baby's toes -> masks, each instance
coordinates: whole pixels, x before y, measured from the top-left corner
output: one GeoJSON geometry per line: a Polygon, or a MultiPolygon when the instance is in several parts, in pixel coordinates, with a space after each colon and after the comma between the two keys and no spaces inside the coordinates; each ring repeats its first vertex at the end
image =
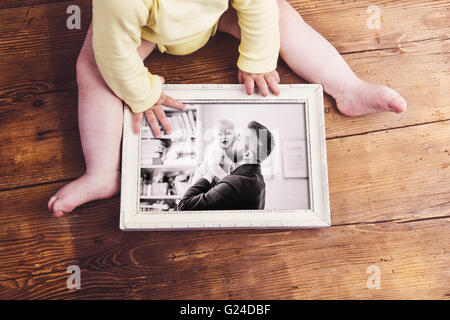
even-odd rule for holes
{"type": "Polygon", "coordinates": [[[64,214],[65,213],[61,210],[57,209],[53,209],[53,216],[56,218],[62,217],[64,214]]]}
{"type": "Polygon", "coordinates": [[[49,200],[47,206],[48,206],[48,210],[51,211],[52,211],[52,208],[54,203],[57,199],[57,196],[52,196],[49,200]]]}
{"type": "Polygon", "coordinates": [[[57,218],[62,217],[64,215],[64,211],[56,204],[54,204],[52,209],[53,213],[53,216],[57,218]]]}
{"type": "Polygon", "coordinates": [[[397,113],[401,113],[405,111],[407,108],[407,104],[406,102],[397,92],[393,91],[393,94],[391,98],[388,103],[390,108],[395,112],[397,113]]]}
{"type": "Polygon", "coordinates": [[[68,213],[72,211],[73,209],[64,202],[64,199],[57,199],[53,204],[52,208],[53,214],[54,217],[59,218],[57,217],[61,217],[66,213],[68,213]]]}

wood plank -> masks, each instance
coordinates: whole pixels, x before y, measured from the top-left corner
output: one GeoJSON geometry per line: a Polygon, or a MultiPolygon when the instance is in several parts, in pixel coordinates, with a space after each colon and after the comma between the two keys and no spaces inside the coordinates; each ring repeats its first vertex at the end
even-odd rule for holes
{"type": "MultiPolygon", "coordinates": [[[[450,105],[447,92],[450,85],[450,72],[442,67],[448,63],[450,57],[449,42],[430,41],[417,46],[409,46],[407,54],[400,54],[393,52],[370,52],[354,54],[347,56],[349,62],[358,73],[364,73],[364,79],[373,82],[380,82],[391,86],[398,90],[409,102],[409,108],[407,112],[401,115],[388,113],[352,118],[344,116],[337,112],[334,102],[327,96],[326,103],[326,109],[327,137],[329,138],[369,131],[379,130],[429,122],[450,119],[450,105]],[[391,73],[388,80],[383,80],[388,69],[396,71],[391,73]]],[[[234,71],[233,67],[226,67],[215,63],[216,60],[207,60],[211,63],[204,63],[208,67],[198,71],[194,64],[189,65],[189,60],[201,60],[201,51],[185,57],[171,57],[171,64],[164,65],[165,57],[157,53],[151,63],[155,65],[154,72],[162,75],[169,79],[171,74],[176,74],[177,65],[187,65],[186,72],[191,75],[190,80],[176,78],[167,82],[200,83],[206,82],[213,83],[233,83],[229,79],[234,71]],[[209,70],[214,70],[213,77],[209,74],[209,70]]],[[[23,84],[20,88],[13,85],[9,88],[16,93],[0,101],[0,108],[5,108],[9,110],[15,109],[44,98],[34,95],[41,88],[32,88],[27,84],[23,84]]],[[[301,81],[297,76],[285,76],[284,83],[293,83],[301,81]]],[[[218,44],[217,50],[222,51],[226,50],[224,43],[215,39],[213,44],[218,44]]],[[[285,64],[280,64],[284,74],[288,72],[285,64]]],[[[225,57],[219,56],[219,60],[225,57]]],[[[181,73],[178,77],[183,77],[181,73]]],[[[18,116],[21,111],[17,111],[18,116]]]]}
{"type": "MultiPolygon", "coordinates": [[[[0,17],[0,106],[0,164],[2,179],[0,189],[18,188],[0,192],[0,299],[68,298],[241,299],[381,298],[386,299],[450,299],[449,248],[450,204],[448,200],[450,159],[448,90],[449,84],[448,1],[300,1],[291,1],[307,20],[343,51],[350,64],[364,79],[387,84],[397,88],[410,102],[409,112],[401,116],[381,115],[351,119],[338,115],[328,97],[326,107],[330,184],[333,228],[318,230],[274,231],[132,232],[119,232],[119,197],[85,205],[63,219],[54,220],[46,210],[47,199],[66,182],[50,183],[57,180],[74,178],[83,171],[83,162],[76,121],[75,60],[89,20],[90,1],[61,2],[22,8],[11,8],[26,4],[43,4],[40,0],[6,1],[0,4],[0,17]],[[82,4],[83,30],[68,32],[65,28],[65,9],[69,3],[82,4]],[[382,12],[382,30],[365,29],[366,7],[370,4],[380,5],[382,12]],[[66,268],[73,263],[82,268],[82,289],[77,291],[66,290],[66,268]],[[367,269],[371,264],[381,267],[381,290],[366,289],[367,269]]],[[[171,82],[194,83],[234,83],[237,42],[228,36],[218,35],[203,49],[189,56],[175,57],[153,54],[146,64],[171,82]]],[[[284,83],[301,82],[281,61],[280,70],[284,83]]]]}
{"type": "Polygon", "coordinates": [[[66,89],[75,87],[75,64],[78,53],[81,48],[88,27],[91,19],[91,8],[90,1],[84,1],[62,2],[0,10],[0,19],[2,23],[0,27],[0,68],[2,72],[0,76],[0,106],[7,105],[15,101],[27,101],[35,99],[34,95],[44,92],[66,89]],[[71,4],[79,5],[82,13],[82,30],[68,30],[66,26],[66,9],[71,4]]]}
{"type": "MultiPolygon", "coordinates": [[[[450,183],[447,178],[450,171],[450,150],[449,135],[450,121],[442,122],[343,138],[327,140],[327,147],[332,218],[333,224],[368,222],[408,218],[415,219],[450,215],[450,204],[447,197],[450,192],[450,183]]],[[[11,125],[0,135],[0,141],[10,148],[17,150],[13,159],[1,156],[0,165],[5,174],[0,185],[3,189],[22,186],[29,184],[55,181],[61,179],[71,179],[80,175],[84,167],[78,137],[70,135],[76,125],[73,115],[68,114],[63,123],[67,131],[61,132],[51,126],[57,121],[59,115],[55,113],[53,121],[47,122],[40,127],[26,126],[21,127],[19,122],[6,122],[11,125]],[[34,132],[28,135],[36,137],[31,143],[21,137],[19,132],[25,129],[34,132]],[[12,143],[17,135],[21,143],[12,143]],[[59,155],[53,148],[65,150],[59,155]]],[[[37,117],[45,111],[38,114],[31,114],[31,118],[37,117]]],[[[48,104],[44,101],[43,108],[48,104]]]]}
{"type": "MultiPolygon", "coordinates": [[[[327,147],[331,201],[333,217],[333,223],[338,224],[366,221],[376,221],[403,218],[406,213],[411,217],[418,218],[448,215],[450,210],[450,204],[447,196],[450,191],[450,183],[447,178],[450,168],[449,121],[431,124],[328,140],[327,147]]],[[[0,163],[3,178],[0,183],[0,189],[14,188],[27,185],[76,178],[83,172],[84,164],[76,125],[76,99],[73,92],[41,95],[44,99],[25,104],[19,109],[27,111],[25,121],[13,110],[0,108],[0,118],[5,119],[4,128],[0,133],[0,163]],[[54,104],[61,107],[57,110],[53,109],[54,104]]]]}
{"type": "MultiPolygon", "coordinates": [[[[2,139],[0,143],[0,151],[3,155],[0,161],[6,177],[0,184],[0,189],[20,186],[43,181],[52,181],[76,177],[82,172],[83,164],[76,122],[76,92],[63,93],[57,92],[36,96],[27,93],[25,98],[20,101],[0,107],[0,114],[3,121],[2,139]],[[63,161],[49,168],[48,163],[53,163],[56,154],[63,161]],[[22,137],[23,145],[11,144],[18,136],[22,137]],[[49,131],[53,133],[53,141],[47,141],[49,131]],[[27,167],[34,171],[31,175],[29,170],[16,170],[27,167]],[[35,144],[37,138],[42,147],[35,144]],[[61,155],[65,153],[64,162],[61,155]],[[29,151],[34,149],[38,154],[29,151]]],[[[351,118],[338,114],[328,98],[326,109],[327,137],[331,138],[361,132],[378,130],[399,126],[406,126],[427,121],[439,121],[448,119],[450,112],[450,105],[446,91],[449,86],[450,72],[441,69],[449,52],[441,54],[441,43],[435,41],[423,42],[421,46],[413,46],[409,49],[408,55],[391,53],[360,53],[351,55],[356,68],[369,70],[366,80],[374,81],[382,76],[386,69],[394,68],[398,65],[396,73],[392,73],[392,85],[400,90],[410,103],[409,109],[404,115],[382,114],[351,118]],[[441,58],[444,59],[436,64],[432,62],[441,58]],[[418,72],[410,72],[414,68],[419,68],[418,72]],[[422,89],[421,84],[426,84],[422,89]],[[405,62],[399,64],[399,60],[405,62]]],[[[233,69],[221,69],[212,59],[203,72],[197,72],[196,77],[191,74],[196,70],[192,64],[189,72],[192,76],[190,83],[203,82],[222,83],[233,69]],[[204,82],[209,76],[207,70],[215,69],[215,78],[204,82]]],[[[164,66],[164,56],[155,55],[155,70],[166,77],[177,72],[173,65],[189,65],[189,59],[198,59],[202,53],[198,52],[188,57],[173,57],[172,64],[164,66]]],[[[218,40],[216,48],[226,52],[225,45],[218,40]]],[[[291,82],[297,82],[294,77],[291,82]]]]}
{"type": "Polygon", "coordinates": [[[435,1],[431,0],[393,0],[389,1],[377,0],[337,1],[331,0],[313,1],[289,1],[292,5],[310,25],[326,37],[341,53],[356,52],[367,50],[376,50],[401,47],[407,43],[432,39],[448,39],[450,28],[449,23],[448,0],[435,1]],[[380,29],[368,29],[367,22],[372,13],[367,12],[368,6],[378,6],[380,10],[380,29]]]}
{"type": "MultiPolygon", "coordinates": [[[[445,6],[446,1],[390,1],[380,2],[366,1],[337,3],[333,1],[322,1],[312,7],[309,2],[292,1],[293,5],[304,14],[306,20],[327,37],[343,52],[374,50],[380,51],[346,55],[346,59],[359,75],[369,81],[390,85],[404,95],[410,104],[409,112],[402,116],[380,115],[349,120],[336,112],[331,99],[327,99],[326,110],[330,113],[327,117],[329,137],[353,134],[362,130],[371,131],[420,123],[449,119],[450,115],[446,92],[449,84],[448,62],[449,58],[448,23],[449,13],[445,6]],[[366,14],[364,10],[368,5],[378,3],[382,8],[383,27],[379,30],[368,30],[365,26],[366,14]]],[[[0,28],[0,57],[0,66],[4,72],[0,76],[0,105],[10,107],[14,101],[31,101],[41,92],[71,88],[75,87],[75,61],[90,19],[90,1],[74,2],[81,6],[83,14],[83,30],[68,31],[65,27],[67,1],[29,8],[16,8],[0,11],[0,17],[5,23],[0,28]]],[[[153,54],[146,63],[152,71],[165,76],[169,83],[236,83],[236,77],[237,41],[228,36],[218,34],[205,48],[191,55],[181,57],[153,54]]],[[[296,76],[280,61],[279,67],[284,83],[303,82],[296,76]]]]}
{"type": "Polygon", "coordinates": [[[327,137],[335,137],[367,131],[373,131],[449,119],[450,103],[447,90],[450,86],[450,70],[448,66],[450,59],[450,33],[448,1],[371,1],[369,5],[377,5],[381,8],[382,27],[378,30],[371,30],[363,27],[367,18],[366,10],[368,3],[360,2],[342,2],[330,1],[329,5],[322,4],[321,8],[293,3],[294,7],[301,12],[306,20],[336,46],[340,52],[353,52],[346,46],[347,42],[362,49],[356,51],[385,49],[378,52],[367,52],[356,54],[345,54],[344,57],[355,72],[364,80],[389,86],[401,93],[409,103],[409,110],[404,115],[382,114],[353,118],[346,117],[338,113],[334,101],[326,97],[327,124],[332,123],[327,128],[327,137]],[[332,16],[322,15],[324,22],[319,19],[307,19],[323,10],[338,13],[332,16]]]}
{"type": "MultiPolygon", "coordinates": [[[[288,1],[300,12],[306,21],[323,34],[343,53],[368,50],[377,50],[395,47],[413,41],[420,41],[432,39],[448,39],[448,32],[450,28],[447,23],[449,15],[447,8],[448,4],[447,0],[431,1],[413,0],[378,1],[366,0],[337,2],[329,0],[316,1],[313,6],[309,1],[295,0],[288,1]],[[370,15],[365,11],[371,4],[380,6],[382,23],[380,29],[370,30],[365,23],[370,15]]],[[[91,0],[77,0],[73,1],[43,2],[46,4],[0,10],[0,16],[5,23],[1,26],[0,42],[8,45],[9,59],[14,59],[22,54],[30,54],[34,46],[41,46],[45,48],[60,50],[72,40],[79,40],[80,34],[84,34],[91,21],[91,0]],[[80,6],[82,14],[82,31],[69,30],[64,26],[67,18],[66,10],[68,6],[74,4],[80,6]],[[14,38],[26,38],[28,42],[18,45],[14,38]],[[57,38],[48,39],[49,35],[57,38]],[[41,40],[58,40],[54,42],[41,40]]]]}
{"type": "MultiPolygon", "coordinates": [[[[325,109],[327,138],[331,138],[393,128],[446,120],[450,119],[450,102],[448,93],[450,86],[450,70],[448,66],[450,59],[450,40],[432,40],[406,44],[400,49],[396,49],[373,52],[364,52],[345,55],[344,57],[351,67],[363,80],[386,85],[395,89],[405,98],[408,104],[408,110],[400,115],[392,113],[382,113],[356,117],[347,117],[338,112],[334,100],[327,95],[325,97],[325,109]]],[[[283,82],[288,83],[300,82],[298,77],[288,75],[283,77],[283,82]]],[[[282,65],[283,75],[287,75],[287,67],[282,65]]]]}
{"type": "Polygon", "coordinates": [[[34,100],[28,101],[15,104],[15,108],[0,107],[0,117],[2,121],[0,135],[0,161],[1,175],[0,190],[8,188],[44,183],[77,177],[83,172],[84,164],[77,123],[77,94],[74,90],[40,95],[34,100]]]}
{"type": "Polygon", "coordinates": [[[117,198],[86,205],[74,215],[56,221],[43,211],[48,193],[58,188],[58,183],[4,192],[0,200],[1,207],[7,210],[0,213],[1,228],[0,233],[0,299],[88,298],[205,299],[315,299],[319,298],[360,299],[364,298],[403,299],[448,299],[450,295],[448,267],[449,263],[450,219],[446,218],[407,222],[408,218],[400,222],[347,225],[318,230],[278,231],[246,231],[160,232],[122,232],[118,230],[119,202],[117,198]],[[81,290],[73,291],[66,290],[66,268],[73,264],[81,266],[81,290]],[[381,271],[381,290],[370,290],[366,288],[367,267],[377,265],[381,271]],[[25,190],[34,197],[25,197],[25,190]]]}
{"type": "Polygon", "coordinates": [[[354,223],[360,221],[378,221],[398,219],[415,219],[438,216],[450,216],[450,179],[450,120],[426,125],[420,125],[404,128],[329,140],[327,142],[328,165],[332,219],[333,224],[354,223]]]}
{"type": "Polygon", "coordinates": [[[54,2],[58,2],[55,0],[20,0],[22,1],[14,0],[3,0],[0,4],[0,10],[14,8],[22,7],[26,7],[38,5],[47,4],[54,2]]]}

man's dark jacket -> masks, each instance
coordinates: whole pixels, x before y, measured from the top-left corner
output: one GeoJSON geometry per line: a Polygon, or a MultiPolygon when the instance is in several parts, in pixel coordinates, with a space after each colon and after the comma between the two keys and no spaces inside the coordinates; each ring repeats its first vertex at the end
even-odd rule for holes
{"type": "Polygon", "coordinates": [[[188,189],[178,204],[178,210],[184,211],[189,210],[221,210],[264,209],[265,203],[265,183],[261,171],[261,166],[258,164],[243,164],[238,167],[229,175],[225,177],[214,185],[204,178],[200,179],[192,186],[188,189]]]}

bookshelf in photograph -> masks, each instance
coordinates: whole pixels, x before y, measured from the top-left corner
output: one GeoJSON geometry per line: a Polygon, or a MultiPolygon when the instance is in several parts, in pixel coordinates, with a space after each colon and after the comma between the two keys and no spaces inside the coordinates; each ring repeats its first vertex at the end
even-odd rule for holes
{"type": "Polygon", "coordinates": [[[182,111],[166,108],[165,111],[172,128],[172,134],[165,133],[160,139],[155,137],[146,119],[141,130],[140,191],[140,212],[145,213],[157,211],[175,211],[180,198],[188,188],[190,186],[192,177],[201,159],[201,139],[200,118],[201,114],[200,110],[197,106],[189,105],[182,111]]]}

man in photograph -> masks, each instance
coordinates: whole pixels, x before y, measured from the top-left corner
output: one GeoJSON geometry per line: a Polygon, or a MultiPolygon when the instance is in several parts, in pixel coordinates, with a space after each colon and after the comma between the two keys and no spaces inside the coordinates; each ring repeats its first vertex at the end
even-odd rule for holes
{"type": "Polygon", "coordinates": [[[227,156],[234,161],[234,168],[229,175],[220,180],[209,170],[207,166],[200,166],[196,173],[196,175],[201,177],[188,189],[178,204],[178,210],[182,211],[193,210],[247,210],[264,209],[265,203],[265,183],[261,171],[261,163],[268,158],[274,147],[274,140],[270,131],[265,126],[255,121],[251,121],[238,135],[233,147],[229,149],[227,156]]]}

